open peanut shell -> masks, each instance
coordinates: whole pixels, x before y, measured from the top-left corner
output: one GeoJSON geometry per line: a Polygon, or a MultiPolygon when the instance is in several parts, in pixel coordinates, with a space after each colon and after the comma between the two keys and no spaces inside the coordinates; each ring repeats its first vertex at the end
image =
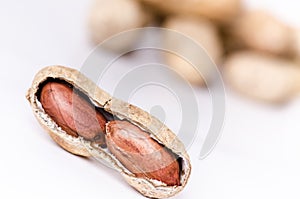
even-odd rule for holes
{"type": "Polygon", "coordinates": [[[170,197],[181,191],[187,183],[191,170],[191,166],[188,154],[186,152],[184,146],[172,131],[157,119],[146,112],[135,106],[114,98],[100,88],[90,80],[78,71],[73,69],[61,66],[50,66],[41,70],[36,74],[31,87],[28,91],[26,96],[32,108],[34,114],[41,126],[47,131],[54,141],[67,151],[74,154],[86,157],[92,156],[103,161],[111,167],[119,171],[128,183],[146,197],[157,198],[165,198],[170,197]],[[90,141],[86,140],[81,137],[74,137],[68,134],[58,126],[44,110],[39,101],[40,86],[50,79],[56,79],[70,84],[75,88],[79,90],[87,96],[93,103],[96,107],[100,108],[118,118],[125,119],[133,124],[149,133],[152,138],[176,155],[180,164],[180,185],[176,186],[169,186],[164,183],[157,180],[137,177],[122,165],[115,156],[108,151],[108,150],[94,144],[90,141]]]}

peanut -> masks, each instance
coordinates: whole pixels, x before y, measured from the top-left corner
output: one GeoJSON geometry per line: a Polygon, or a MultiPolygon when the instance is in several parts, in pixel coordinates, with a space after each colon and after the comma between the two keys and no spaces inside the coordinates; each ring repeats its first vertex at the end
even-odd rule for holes
{"type": "Polygon", "coordinates": [[[250,10],[245,12],[237,18],[227,27],[225,31],[228,32],[231,38],[230,41],[234,43],[234,48],[248,48],[277,55],[281,55],[288,56],[292,54],[292,40],[290,36],[291,32],[290,27],[266,11],[262,10],[250,10]]]}
{"type": "Polygon", "coordinates": [[[65,83],[57,82],[48,82],[41,88],[40,101],[46,113],[65,131],[70,135],[76,137],[81,136],[86,139],[97,143],[106,148],[107,143],[109,149],[125,167],[138,177],[153,179],[163,182],[169,186],[180,185],[179,169],[179,165],[174,155],[156,141],[151,138],[148,134],[132,124],[126,121],[112,121],[108,123],[105,131],[106,120],[103,115],[92,106],[84,97],[79,95],[78,91],[74,93],[72,88],[65,83]]]}
{"type": "Polygon", "coordinates": [[[294,63],[284,59],[269,55],[264,55],[256,52],[248,51],[239,52],[229,56],[224,64],[224,78],[233,88],[242,93],[255,99],[276,103],[286,101],[292,97],[300,91],[300,67],[294,63]]]}
{"type": "Polygon", "coordinates": [[[219,23],[227,22],[237,15],[239,13],[241,6],[241,0],[220,0],[216,1],[208,0],[164,0],[165,1],[157,0],[139,0],[144,2],[148,5],[152,6],[159,11],[164,14],[186,15],[190,15],[196,17],[205,17],[209,19],[213,20],[219,23]]]}
{"type": "MultiPolygon", "coordinates": [[[[142,7],[139,3],[134,0],[95,0],[94,4],[91,10],[89,18],[89,23],[90,33],[93,41],[98,44],[102,42],[110,37],[114,35],[131,29],[138,28],[143,26],[150,20],[150,16],[142,7]]],[[[124,38],[117,37],[102,44],[104,48],[114,51],[120,51],[132,46],[139,36],[134,33],[129,35],[124,38]]]]}
{"type": "Polygon", "coordinates": [[[299,62],[300,60],[300,28],[296,28],[298,29],[294,29],[293,32],[293,48],[296,59],[298,59],[299,62]]]}
{"type": "Polygon", "coordinates": [[[146,177],[151,179],[155,179],[165,183],[171,186],[176,185],[180,185],[179,170],[180,172],[179,165],[174,155],[170,153],[165,148],[150,137],[149,134],[141,130],[141,129],[126,121],[113,121],[108,123],[106,132],[107,144],[108,148],[126,168],[139,177],[146,177]]]}
{"type": "Polygon", "coordinates": [[[181,75],[192,84],[201,85],[205,84],[204,80],[209,81],[212,77],[212,67],[209,63],[207,55],[218,65],[221,61],[223,50],[216,26],[209,21],[201,18],[197,19],[190,17],[177,16],[179,17],[171,17],[167,19],[163,26],[166,28],[176,31],[184,35],[180,39],[176,39],[173,34],[179,34],[174,32],[168,32],[164,36],[164,44],[168,49],[172,49],[180,53],[177,55],[170,53],[165,54],[166,63],[177,72],[181,75]],[[193,38],[195,45],[200,46],[196,49],[188,42],[193,38]],[[200,67],[201,77],[194,67],[200,67]],[[190,57],[180,57],[180,56],[188,55],[190,57]],[[201,47],[203,47],[204,51],[200,51],[201,47]],[[196,66],[191,65],[195,64],[196,66]]]}
{"type": "Polygon", "coordinates": [[[104,136],[106,119],[98,112],[94,108],[93,106],[84,99],[78,94],[74,93],[72,88],[65,84],[60,83],[56,82],[49,82],[42,87],[40,98],[41,103],[46,113],[65,131],[70,135],[77,137],[81,136],[88,140],[94,141],[98,143],[102,146],[105,146],[105,138],[104,136]]]}

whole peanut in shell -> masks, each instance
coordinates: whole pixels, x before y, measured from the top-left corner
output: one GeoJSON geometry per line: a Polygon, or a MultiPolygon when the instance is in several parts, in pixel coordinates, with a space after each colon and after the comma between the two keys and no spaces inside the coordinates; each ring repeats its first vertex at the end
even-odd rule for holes
{"type": "Polygon", "coordinates": [[[234,20],[230,25],[225,28],[225,32],[229,34],[230,39],[229,39],[231,43],[234,43],[235,47],[233,48],[246,48],[276,55],[290,56],[292,53],[292,42],[291,31],[290,27],[268,12],[264,10],[249,10],[244,12],[234,20]]]}
{"type": "Polygon", "coordinates": [[[177,15],[192,16],[196,18],[202,17],[207,18],[219,23],[226,23],[232,19],[237,16],[240,11],[241,7],[241,0],[220,0],[216,1],[210,0],[164,0],[163,1],[159,0],[139,0],[150,6],[158,12],[163,15],[177,15]]]}
{"type": "Polygon", "coordinates": [[[167,48],[175,51],[180,54],[174,54],[171,52],[165,54],[165,58],[167,65],[174,69],[178,74],[183,76],[187,80],[191,83],[197,85],[204,85],[206,81],[210,81],[212,77],[213,66],[209,63],[210,59],[217,64],[221,63],[222,58],[223,50],[219,35],[217,29],[214,24],[209,21],[204,19],[180,16],[168,18],[163,25],[163,27],[171,30],[171,32],[168,31],[164,36],[163,43],[167,48]],[[194,67],[200,67],[201,77],[194,67]],[[177,34],[182,34],[182,36],[178,38],[177,34]],[[195,43],[192,46],[190,42],[195,43]],[[203,47],[203,51],[199,50],[203,47]],[[181,56],[189,55],[185,57],[181,57],[181,56]],[[198,46],[196,49],[194,45],[198,46]]]}
{"type": "Polygon", "coordinates": [[[228,57],[224,64],[224,79],[231,87],[240,93],[258,100],[274,103],[281,103],[290,99],[300,91],[300,66],[288,60],[282,59],[274,56],[261,54],[261,53],[250,51],[242,51],[233,54],[228,57]]]}
{"type": "Polygon", "coordinates": [[[297,60],[300,62],[300,28],[297,28],[293,30],[293,46],[294,54],[297,60]]]}
{"type": "MultiPolygon", "coordinates": [[[[88,20],[89,27],[92,40],[97,44],[101,43],[113,36],[122,32],[125,31],[144,26],[150,19],[150,15],[146,12],[138,2],[134,0],[95,0],[92,6],[88,20]]],[[[107,49],[118,52],[133,46],[136,41],[140,35],[136,34],[128,35],[124,38],[120,39],[116,38],[104,43],[102,46],[107,49]]]]}

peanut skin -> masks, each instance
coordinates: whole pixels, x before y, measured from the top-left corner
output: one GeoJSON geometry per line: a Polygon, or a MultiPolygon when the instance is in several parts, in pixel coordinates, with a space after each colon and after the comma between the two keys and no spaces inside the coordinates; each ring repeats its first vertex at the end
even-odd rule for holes
{"type": "Polygon", "coordinates": [[[78,94],[70,87],[66,84],[57,82],[49,82],[41,88],[40,101],[46,113],[65,131],[70,135],[77,137],[81,136],[87,140],[94,141],[104,147],[107,143],[108,148],[111,152],[126,168],[138,177],[144,177],[157,180],[163,182],[169,186],[180,185],[180,168],[175,156],[146,133],[136,126],[126,121],[111,121],[106,124],[106,120],[102,114],[94,109],[93,105],[78,94]],[[106,132],[105,133],[105,124],[106,125],[106,132]]]}
{"type": "Polygon", "coordinates": [[[108,148],[124,166],[138,177],[142,177],[147,178],[158,180],[165,183],[170,186],[180,185],[180,172],[179,164],[174,155],[161,145],[150,137],[149,134],[143,131],[139,128],[132,124],[126,121],[112,121],[107,124],[106,133],[106,139],[108,148]]]}
{"type": "Polygon", "coordinates": [[[77,137],[81,136],[87,140],[94,141],[104,147],[106,146],[105,141],[105,135],[104,137],[106,119],[99,112],[95,110],[93,106],[78,94],[73,92],[72,88],[65,84],[56,82],[50,82],[42,87],[40,98],[40,101],[46,113],[65,131],[70,135],[77,137]]]}

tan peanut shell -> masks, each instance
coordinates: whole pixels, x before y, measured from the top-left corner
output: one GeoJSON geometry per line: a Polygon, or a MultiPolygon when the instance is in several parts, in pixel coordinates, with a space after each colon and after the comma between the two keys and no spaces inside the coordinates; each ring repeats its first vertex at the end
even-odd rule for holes
{"type": "Polygon", "coordinates": [[[258,100],[262,100],[267,102],[280,103],[288,100],[300,91],[300,66],[290,61],[273,56],[251,51],[242,51],[233,54],[228,57],[224,64],[224,79],[229,83],[232,88],[245,95],[258,100]]]}
{"type": "Polygon", "coordinates": [[[210,0],[139,0],[151,6],[156,10],[164,15],[172,14],[173,15],[185,15],[185,16],[189,15],[197,17],[204,17],[222,23],[227,22],[236,16],[240,12],[241,6],[241,0],[220,0],[216,1],[210,0]]]}
{"type": "Polygon", "coordinates": [[[299,62],[300,60],[300,28],[296,28],[298,29],[294,29],[293,32],[293,48],[295,56],[299,62]]]}
{"type": "Polygon", "coordinates": [[[78,71],[73,69],[61,66],[50,66],[41,70],[36,74],[31,87],[28,91],[26,96],[32,108],[34,114],[38,121],[54,140],[56,142],[63,148],[71,153],[87,157],[92,156],[103,161],[118,171],[125,179],[128,183],[145,196],[153,198],[164,198],[172,196],[179,192],[185,187],[191,172],[191,167],[189,157],[185,150],[184,146],[176,136],[175,134],[157,119],[146,112],[135,106],[112,97],[107,93],[99,88],[90,80],[78,71]],[[106,111],[121,119],[125,119],[133,124],[149,133],[152,138],[169,149],[172,153],[181,158],[180,186],[168,186],[164,183],[157,180],[142,178],[137,177],[131,173],[109,152],[87,140],[69,135],[64,131],[52,120],[50,116],[46,114],[38,100],[38,94],[41,84],[50,78],[53,78],[65,81],[69,83],[89,97],[94,104],[94,105],[102,108],[106,111]]]}
{"type": "Polygon", "coordinates": [[[188,17],[183,16],[169,17],[162,26],[175,32],[172,33],[167,32],[164,36],[164,45],[169,49],[175,50],[180,53],[177,55],[170,53],[165,54],[166,63],[177,72],[181,75],[187,80],[191,83],[197,85],[204,85],[206,81],[210,80],[212,75],[212,69],[209,64],[205,61],[211,58],[214,63],[219,64],[222,58],[223,50],[220,38],[217,29],[213,23],[205,19],[188,17]],[[176,32],[183,34],[182,39],[175,39],[172,34],[176,34],[176,32]],[[186,41],[192,40],[199,47],[196,49],[192,48],[195,47],[186,41]],[[196,65],[201,71],[201,77],[192,64],[196,65]],[[204,54],[199,49],[204,48],[204,54]],[[188,55],[190,57],[179,57],[184,55],[188,55]]]}
{"type": "MultiPolygon", "coordinates": [[[[125,31],[144,26],[150,19],[150,15],[146,12],[138,2],[134,0],[94,0],[94,3],[91,9],[88,21],[91,36],[93,41],[98,44],[115,35],[125,31]]],[[[117,37],[107,43],[103,43],[103,47],[113,51],[121,51],[132,47],[139,36],[136,32],[131,34],[127,34],[125,38],[121,37],[117,37]]]]}
{"type": "MultiPolygon", "coordinates": [[[[290,55],[292,50],[292,46],[291,31],[290,27],[266,11],[264,10],[248,10],[243,13],[239,16],[227,27],[226,26],[226,31],[229,32],[231,43],[233,42],[236,48],[244,48],[244,47],[252,49],[277,55],[290,55]]],[[[232,46],[233,44],[228,43],[232,46]]]]}

